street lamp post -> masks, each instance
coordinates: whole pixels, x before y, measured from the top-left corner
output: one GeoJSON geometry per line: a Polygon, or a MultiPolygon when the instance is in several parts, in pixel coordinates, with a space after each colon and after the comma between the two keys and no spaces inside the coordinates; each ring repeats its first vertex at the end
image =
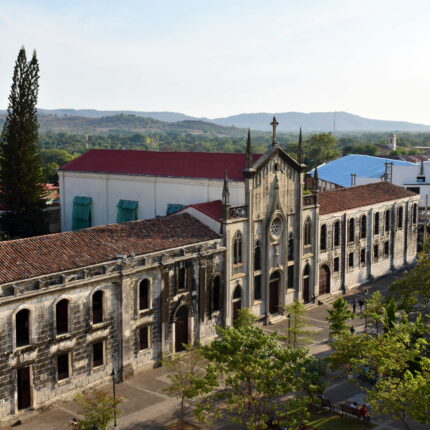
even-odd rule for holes
{"type": "Polygon", "coordinates": [[[110,376],[112,377],[113,396],[114,402],[114,411],[113,409],[114,415],[114,430],[119,430],[116,419],[116,400],[115,381],[116,373],[114,369],[112,369],[112,372],[110,376]]]}
{"type": "Polygon", "coordinates": [[[290,329],[291,321],[291,314],[289,313],[287,317],[288,319],[288,346],[291,346],[291,333],[290,329]]]}

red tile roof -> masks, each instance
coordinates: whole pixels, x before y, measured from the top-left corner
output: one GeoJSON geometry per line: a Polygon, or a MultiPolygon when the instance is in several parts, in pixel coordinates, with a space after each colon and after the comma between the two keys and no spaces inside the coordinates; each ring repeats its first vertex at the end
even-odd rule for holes
{"type": "Polygon", "coordinates": [[[221,200],[215,200],[217,201],[206,202],[197,204],[193,204],[180,209],[175,213],[180,212],[181,212],[190,207],[195,209],[201,212],[219,222],[222,215],[222,204],[221,200]]]}
{"type": "MultiPolygon", "coordinates": [[[[238,181],[244,180],[242,172],[245,167],[246,159],[245,154],[231,153],[181,152],[160,152],[133,150],[107,150],[93,149],[60,167],[60,170],[68,171],[91,172],[121,174],[199,178],[223,179],[226,168],[230,179],[238,181]]],[[[255,162],[260,156],[256,154],[252,156],[255,162]]]]}
{"type": "Polygon", "coordinates": [[[417,196],[417,194],[387,182],[379,182],[370,184],[346,188],[324,192],[319,194],[318,201],[320,205],[319,213],[322,215],[330,213],[338,212],[360,207],[372,205],[386,201],[390,201],[408,197],[417,196]]]}
{"type": "Polygon", "coordinates": [[[219,238],[221,237],[187,213],[172,217],[160,217],[153,219],[94,227],[73,232],[66,232],[10,241],[0,242],[0,284],[49,274],[115,260],[117,255],[129,255],[133,253],[140,255],[219,238]]]}

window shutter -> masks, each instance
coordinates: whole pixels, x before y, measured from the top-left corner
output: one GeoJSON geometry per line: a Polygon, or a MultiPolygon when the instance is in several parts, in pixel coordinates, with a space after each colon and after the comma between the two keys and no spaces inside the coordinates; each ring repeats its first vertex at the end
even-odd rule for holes
{"type": "Polygon", "coordinates": [[[77,230],[85,228],[91,227],[91,213],[92,199],[91,197],[75,196],[73,203],[72,226],[72,230],[77,230]]]}
{"type": "Polygon", "coordinates": [[[138,203],[137,201],[123,200],[119,200],[117,207],[118,208],[117,217],[117,222],[119,223],[124,222],[133,221],[137,220],[137,213],[138,203]]]}

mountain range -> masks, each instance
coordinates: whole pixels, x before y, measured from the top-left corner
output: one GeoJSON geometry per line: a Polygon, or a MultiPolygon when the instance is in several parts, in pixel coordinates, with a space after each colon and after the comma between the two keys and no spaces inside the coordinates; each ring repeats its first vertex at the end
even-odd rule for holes
{"type": "MultiPolygon", "coordinates": [[[[430,132],[430,125],[420,124],[402,121],[379,120],[366,118],[345,112],[318,112],[306,113],[296,112],[274,113],[247,113],[212,119],[201,117],[196,117],[174,112],[130,111],[121,110],[113,111],[106,111],[91,109],[39,109],[42,129],[62,130],[67,131],[73,123],[75,128],[98,128],[102,119],[101,129],[105,129],[115,125],[108,118],[117,117],[127,118],[127,123],[136,123],[135,130],[151,128],[167,130],[172,129],[184,131],[189,128],[191,132],[201,129],[212,130],[218,134],[235,135],[239,131],[230,128],[249,128],[254,130],[267,132],[271,130],[270,123],[275,115],[279,123],[278,132],[297,132],[301,126],[305,133],[314,132],[384,132],[388,133],[397,132],[430,132]],[[224,128],[219,130],[216,125],[224,128]]],[[[6,111],[0,111],[0,115],[4,115],[6,111]]]]}

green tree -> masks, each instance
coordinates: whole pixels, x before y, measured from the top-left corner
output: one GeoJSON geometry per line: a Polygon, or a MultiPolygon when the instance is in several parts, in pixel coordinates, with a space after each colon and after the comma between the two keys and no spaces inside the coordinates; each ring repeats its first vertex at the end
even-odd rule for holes
{"type": "Polygon", "coordinates": [[[386,309],[384,306],[384,299],[382,295],[379,291],[375,291],[371,296],[371,297],[366,300],[366,305],[363,311],[362,316],[369,319],[376,325],[377,333],[379,333],[379,326],[384,324],[386,320],[387,316],[386,309]]]}
{"type": "Polygon", "coordinates": [[[121,412],[118,407],[122,403],[122,399],[118,397],[114,399],[113,396],[102,391],[96,391],[89,394],[84,395],[80,393],[75,397],[75,401],[81,408],[81,413],[84,417],[84,420],[80,420],[78,424],[78,430],[92,430],[95,422],[100,430],[107,430],[109,425],[114,419],[115,413],[117,417],[121,412]]]}
{"type": "Polygon", "coordinates": [[[321,164],[332,160],[337,158],[340,154],[336,141],[335,137],[330,133],[313,134],[306,140],[304,150],[305,148],[305,161],[309,166],[313,168],[321,164]]]}
{"type": "Polygon", "coordinates": [[[42,234],[47,232],[47,225],[43,210],[46,204],[41,163],[37,147],[38,135],[37,104],[39,71],[38,61],[35,52],[30,61],[27,61],[25,50],[23,47],[20,51],[15,65],[7,115],[3,128],[0,145],[0,180],[2,184],[1,202],[8,209],[3,215],[1,221],[3,229],[9,237],[24,237],[42,234]]]}
{"type": "Polygon", "coordinates": [[[58,183],[58,178],[57,171],[58,167],[70,161],[75,157],[71,154],[66,151],[57,149],[47,149],[40,151],[40,155],[43,168],[44,181],[48,183],[58,183]]]}
{"type": "Polygon", "coordinates": [[[354,319],[354,314],[349,308],[347,302],[342,298],[338,298],[333,304],[331,309],[327,311],[329,315],[325,318],[329,322],[330,337],[336,336],[348,331],[349,327],[347,323],[350,320],[354,319]]]}
{"type": "Polygon", "coordinates": [[[217,328],[218,338],[208,345],[202,347],[203,356],[212,363],[218,374],[220,389],[207,396],[199,405],[198,416],[202,419],[211,413],[220,416],[227,417],[232,421],[240,424],[251,430],[266,429],[265,423],[271,416],[275,416],[279,424],[295,427],[306,418],[309,398],[305,393],[310,391],[320,380],[316,371],[315,359],[309,356],[305,348],[289,348],[281,345],[277,333],[269,335],[253,323],[253,319],[248,310],[243,308],[240,312],[239,323],[235,327],[217,328]],[[278,397],[285,397],[284,401],[280,402],[278,397]]]}
{"type": "Polygon", "coordinates": [[[288,325],[286,333],[286,338],[288,345],[295,348],[299,346],[303,346],[310,342],[310,336],[314,333],[310,330],[306,330],[307,322],[306,315],[307,311],[303,303],[299,302],[296,302],[292,304],[285,307],[285,312],[287,316],[288,320],[288,325]]]}
{"type": "Polygon", "coordinates": [[[162,362],[173,372],[167,376],[170,380],[170,385],[164,390],[168,393],[177,397],[180,402],[180,428],[184,428],[185,406],[185,401],[194,399],[213,390],[217,384],[216,374],[211,363],[203,370],[203,358],[198,348],[187,344],[185,355],[174,354],[162,362]]]}

